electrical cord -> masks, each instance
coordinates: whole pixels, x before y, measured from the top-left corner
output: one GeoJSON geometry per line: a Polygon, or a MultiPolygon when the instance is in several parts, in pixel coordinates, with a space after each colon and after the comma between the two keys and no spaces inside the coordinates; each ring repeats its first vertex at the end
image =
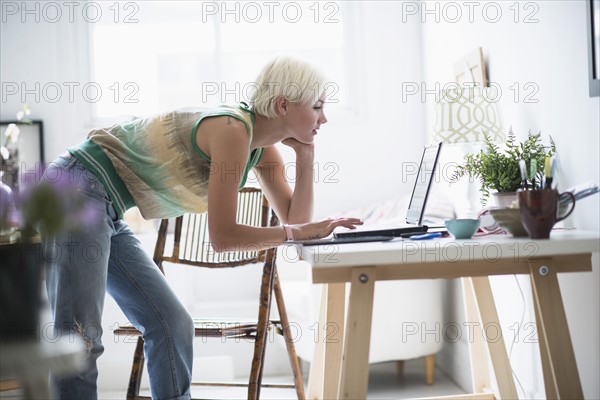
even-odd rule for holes
{"type": "MultiPolygon", "coordinates": [[[[511,360],[513,348],[515,344],[519,337],[520,331],[524,321],[526,308],[526,303],[524,294],[520,284],[516,275],[513,275],[517,284],[517,286],[521,295],[523,305],[521,319],[518,326],[515,334],[512,341],[509,352],[509,361],[511,360]]],[[[517,375],[512,367],[512,362],[511,367],[512,374],[517,382],[520,388],[524,398],[526,398],[526,393],[517,375]]]]}

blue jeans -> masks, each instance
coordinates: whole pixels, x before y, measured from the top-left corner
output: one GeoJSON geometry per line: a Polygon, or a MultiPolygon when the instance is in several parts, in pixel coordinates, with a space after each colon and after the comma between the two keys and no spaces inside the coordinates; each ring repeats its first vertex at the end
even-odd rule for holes
{"type": "Polygon", "coordinates": [[[153,399],[189,399],[193,357],[193,342],[194,334],[193,321],[153,261],[143,250],[139,241],[124,221],[120,220],[101,182],[75,158],[66,153],[50,164],[41,179],[48,182],[56,182],[58,176],[66,177],[77,186],[79,193],[89,205],[101,214],[100,222],[73,232],[66,231],[48,238],[41,226],[42,241],[49,259],[46,269],[46,285],[54,323],[55,334],[80,334],[86,344],[88,366],[76,376],[66,378],[52,377],[56,393],[60,399],[97,399],[97,360],[103,352],[101,320],[106,290],[112,296],[132,324],[142,332],[145,342],[145,353],[153,399]]]}

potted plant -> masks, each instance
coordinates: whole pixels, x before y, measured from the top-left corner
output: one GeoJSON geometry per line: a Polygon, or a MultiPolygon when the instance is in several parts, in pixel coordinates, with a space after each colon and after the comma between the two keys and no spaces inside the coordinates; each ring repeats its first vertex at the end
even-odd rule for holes
{"type": "Polygon", "coordinates": [[[477,153],[465,155],[464,164],[457,167],[452,177],[451,181],[455,182],[466,175],[480,179],[481,185],[480,190],[482,197],[482,203],[487,204],[490,193],[501,194],[513,193],[511,200],[515,198],[514,193],[521,187],[522,182],[519,164],[520,160],[525,160],[528,174],[531,170],[532,159],[537,164],[535,178],[539,182],[542,176],[546,157],[552,157],[556,152],[555,144],[550,136],[550,147],[541,143],[541,133],[533,134],[530,131],[525,142],[517,143],[516,136],[510,129],[503,151],[484,131],[484,148],[477,153]]]}
{"type": "MultiPolygon", "coordinates": [[[[42,270],[46,260],[46,252],[56,250],[52,248],[44,249],[38,236],[37,227],[41,225],[48,236],[54,236],[64,229],[73,228],[85,229],[90,224],[99,222],[100,214],[78,194],[77,189],[66,174],[51,177],[50,182],[40,181],[44,170],[43,166],[38,166],[35,172],[31,171],[21,177],[18,187],[12,188],[0,180],[0,342],[12,341],[35,340],[41,302],[40,294],[42,270]]],[[[18,126],[4,134],[12,134],[11,141],[15,143],[18,137],[18,126]]],[[[3,162],[6,160],[7,150],[2,146],[0,157],[3,162]]]]}
{"type": "Polygon", "coordinates": [[[42,225],[47,236],[52,236],[69,227],[85,229],[90,224],[98,222],[100,215],[77,194],[77,188],[68,182],[68,176],[51,183],[37,181],[41,175],[41,169],[37,174],[29,173],[32,182],[25,181],[14,195],[6,184],[0,183],[0,233],[0,341],[13,341],[34,340],[36,336],[41,300],[40,295],[42,271],[49,255],[51,260],[57,249],[53,247],[43,248],[36,228],[42,225]]]}

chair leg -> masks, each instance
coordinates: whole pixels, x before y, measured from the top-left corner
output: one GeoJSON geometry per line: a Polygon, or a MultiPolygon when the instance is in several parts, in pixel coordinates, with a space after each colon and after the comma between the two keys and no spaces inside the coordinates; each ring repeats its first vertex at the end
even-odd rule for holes
{"type": "MultiPolygon", "coordinates": [[[[260,303],[254,352],[248,388],[248,399],[255,400],[259,399],[262,377],[264,357],[265,357],[268,329],[271,300],[274,278],[274,263],[272,262],[266,262],[263,271],[260,294],[260,303]]],[[[266,259],[274,261],[274,250],[270,249],[266,259]]]]}
{"type": "Polygon", "coordinates": [[[402,376],[404,372],[405,362],[404,360],[397,360],[396,363],[396,370],[398,375],[401,376],[402,376]]]}
{"type": "Polygon", "coordinates": [[[7,391],[16,390],[21,388],[21,384],[18,380],[14,379],[10,379],[8,380],[4,380],[0,381],[0,392],[7,391]]]}
{"type": "Polygon", "coordinates": [[[144,365],[144,341],[141,335],[138,339],[136,347],[134,354],[134,359],[131,372],[129,384],[127,392],[127,400],[133,400],[138,398],[144,365]]]}
{"type": "Polygon", "coordinates": [[[306,398],[304,388],[301,370],[298,358],[295,351],[294,340],[291,335],[291,331],[284,300],[277,271],[275,265],[274,270],[275,279],[274,284],[274,291],[280,318],[282,324],[283,334],[293,374],[294,378],[294,382],[298,399],[303,400],[306,398]]]}
{"type": "Polygon", "coordinates": [[[435,362],[436,358],[435,354],[430,354],[432,355],[425,356],[424,360],[426,372],[426,383],[429,385],[433,385],[434,383],[435,367],[435,362]]]}

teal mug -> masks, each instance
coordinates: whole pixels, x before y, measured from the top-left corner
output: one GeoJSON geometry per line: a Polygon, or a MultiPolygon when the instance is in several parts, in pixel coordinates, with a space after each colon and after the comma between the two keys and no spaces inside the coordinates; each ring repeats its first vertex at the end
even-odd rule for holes
{"type": "Polygon", "coordinates": [[[570,215],[574,209],[575,205],[575,198],[573,194],[569,192],[560,193],[554,189],[545,189],[541,190],[525,190],[518,192],[518,196],[521,219],[524,227],[531,239],[548,239],[553,226],[570,215]],[[565,197],[569,197],[567,203],[571,202],[571,207],[565,212],[559,215],[559,202],[563,202],[565,197]]]}

